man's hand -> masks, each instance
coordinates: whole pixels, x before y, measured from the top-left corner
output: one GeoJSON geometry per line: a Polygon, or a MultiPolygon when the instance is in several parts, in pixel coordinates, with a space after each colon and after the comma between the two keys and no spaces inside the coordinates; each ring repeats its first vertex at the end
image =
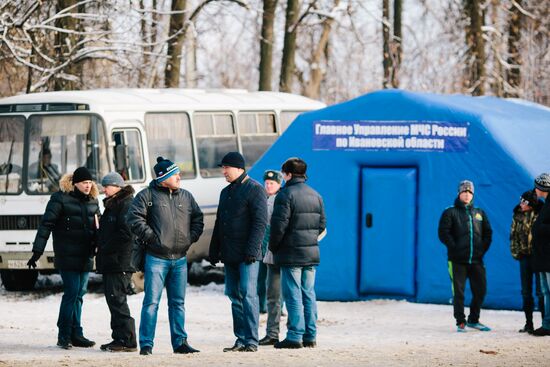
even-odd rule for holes
{"type": "Polygon", "coordinates": [[[28,268],[31,269],[31,267],[34,268],[36,268],[36,263],[42,254],[38,252],[33,251],[33,255],[32,256],[27,263],[28,268]]]}
{"type": "Polygon", "coordinates": [[[255,256],[249,255],[245,255],[244,262],[248,265],[253,264],[256,260],[255,256]]]}

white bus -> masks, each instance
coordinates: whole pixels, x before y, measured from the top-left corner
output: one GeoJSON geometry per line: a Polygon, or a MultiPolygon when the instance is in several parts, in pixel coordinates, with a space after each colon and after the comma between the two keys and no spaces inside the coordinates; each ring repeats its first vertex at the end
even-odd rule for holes
{"type": "Polygon", "coordinates": [[[104,174],[115,169],[138,191],[146,187],[153,176],[152,168],[158,155],[169,158],[181,167],[182,187],[192,192],[205,215],[205,230],[198,244],[194,245],[188,255],[190,261],[199,260],[206,256],[211,235],[220,191],[226,183],[217,164],[228,151],[241,151],[249,168],[301,112],[323,108],[324,104],[301,96],[272,92],[248,92],[244,90],[128,89],[51,92],[22,95],[0,99],[0,274],[5,288],[9,290],[25,290],[33,287],[39,271],[46,273],[53,270],[53,250],[51,238],[36,270],[26,269],[36,231],[50,195],[57,190],[59,177],[81,166],[87,166],[98,183],[104,174]]]}

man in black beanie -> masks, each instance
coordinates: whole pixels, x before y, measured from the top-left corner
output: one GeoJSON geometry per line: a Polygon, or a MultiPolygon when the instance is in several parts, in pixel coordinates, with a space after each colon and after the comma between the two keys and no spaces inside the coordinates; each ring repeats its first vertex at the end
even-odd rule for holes
{"type": "Polygon", "coordinates": [[[169,319],[172,347],[175,354],[184,354],[200,352],[188,345],[185,327],[185,310],[184,306],[187,281],[187,251],[199,238],[203,231],[203,214],[191,193],[180,188],[180,168],[171,161],[159,156],[154,169],[156,178],[150,182],[149,187],[138,193],[134,199],[128,213],[128,223],[137,240],[145,245],[144,286],[145,295],[143,299],[139,332],[140,355],[152,355],[158,310],[163,289],[167,289],[169,319]]]}
{"type": "Polygon", "coordinates": [[[483,258],[490,246],[492,239],[492,230],[487,216],[483,210],[473,205],[474,185],[470,180],[464,180],[459,183],[457,196],[452,207],[447,208],[442,214],[439,224],[438,231],[440,241],[447,247],[449,272],[451,276],[453,295],[454,316],[456,320],[457,332],[466,332],[465,326],[483,331],[490,331],[491,329],[479,322],[480,312],[486,292],[486,275],[483,258]],[[467,321],[464,312],[464,291],[467,278],[469,280],[472,293],[472,299],[470,305],[470,312],[467,321]]]}
{"type": "Polygon", "coordinates": [[[245,170],[245,162],[243,156],[237,152],[230,152],[225,155],[220,164],[224,176],[229,184],[221,191],[217,214],[209,251],[210,260],[213,265],[221,260],[224,264],[225,272],[225,294],[230,298],[232,306],[233,326],[234,333],[237,339],[232,347],[224,348],[224,352],[240,351],[245,352],[257,352],[258,342],[259,312],[257,289],[257,283],[259,263],[262,257],[261,246],[267,222],[267,195],[262,185],[249,177],[245,170]]]}
{"type": "Polygon", "coordinates": [[[54,266],[59,272],[63,281],[63,292],[57,325],[59,329],[57,346],[64,349],[75,347],[92,347],[96,343],[84,337],[81,325],[81,317],[83,297],[86,293],[89,273],[93,266],[93,255],[95,251],[97,232],[97,227],[100,212],[97,199],[99,192],[89,171],[84,167],[79,167],[71,174],[64,175],[59,182],[60,191],[55,192],[50,198],[36,235],[33,247],[33,255],[26,265],[36,268],[36,263],[44,251],[47,242],[51,233],[53,234],[54,260],[54,266]],[[59,223],[67,223],[66,229],[64,224],[60,227],[59,223]]]}

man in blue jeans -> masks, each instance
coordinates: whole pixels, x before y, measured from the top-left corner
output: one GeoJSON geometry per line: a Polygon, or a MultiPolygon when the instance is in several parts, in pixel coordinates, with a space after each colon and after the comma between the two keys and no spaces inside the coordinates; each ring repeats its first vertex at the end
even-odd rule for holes
{"type": "Polygon", "coordinates": [[[186,254],[191,245],[198,240],[203,230],[203,215],[191,193],[180,188],[179,167],[169,160],[159,157],[154,168],[156,179],[152,180],[148,188],[137,194],[128,213],[128,224],[138,240],[145,245],[146,252],[144,270],[145,276],[144,287],[145,295],[143,300],[139,332],[140,355],[152,355],[158,308],[163,288],[167,287],[168,307],[171,341],[174,353],[183,354],[199,352],[188,344],[185,329],[185,312],[184,305],[187,280],[187,263],[186,254]]]}
{"type": "Polygon", "coordinates": [[[269,249],[273,252],[275,264],[280,266],[283,298],[288,311],[287,334],[285,339],[274,344],[274,348],[289,348],[316,347],[316,328],[317,314],[316,299],[314,287],[315,281],[315,266],[319,265],[320,259],[318,241],[319,235],[325,230],[326,222],[323,200],[319,194],[305,183],[306,177],[307,164],[300,158],[289,158],[282,166],[281,172],[286,183],[275,199],[274,208],[271,220],[269,249]]]}
{"type": "Polygon", "coordinates": [[[223,352],[256,352],[258,347],[259,305],[257,290],[258,269],[261,258],[261,246],[267,222],[267,195],[263,186],[248,176],[245,170],[245,162],[243,156],[237,152],[230,152],[224,156],[220,165],[225,178],[230,184],[221,191],[217,214],[209,251],[210,260],[213,265],[221,260],[224,264],[225,272],[225,292],[231,301],[234,334],[237,338],[233,346],[224,348],[223,352]]]}
{"type": "Polygon", "coordinates": [[[539,199],[544,202],[539,214],[532,227],[533,263],[533,270],[539,272],[540,278],[541,288],[544,298],[544,308],[542,326],[531,333],[535,336],[550,336],[550,200],[548,197],[550,190],[550,174],[544,173],[535,178],[535,191],[539,199]]]}

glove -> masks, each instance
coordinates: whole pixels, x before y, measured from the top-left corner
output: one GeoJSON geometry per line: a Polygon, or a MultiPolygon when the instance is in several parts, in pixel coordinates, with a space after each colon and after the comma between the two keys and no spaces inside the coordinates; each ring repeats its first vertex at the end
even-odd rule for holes
{"type": "Polygon", "coordinates": [[[245,255],[244,262],[248,265],[253,264],[256,260],[255,256],[249,255],[245,255]]]}
{"type": "Polygon", "coordinates": [[[27,263],[28,268],[31,269],[31,267],[34,268],[36,268],[36,263],[42,254],[38,252],[34,251],[32,256],[27,263]]]}

